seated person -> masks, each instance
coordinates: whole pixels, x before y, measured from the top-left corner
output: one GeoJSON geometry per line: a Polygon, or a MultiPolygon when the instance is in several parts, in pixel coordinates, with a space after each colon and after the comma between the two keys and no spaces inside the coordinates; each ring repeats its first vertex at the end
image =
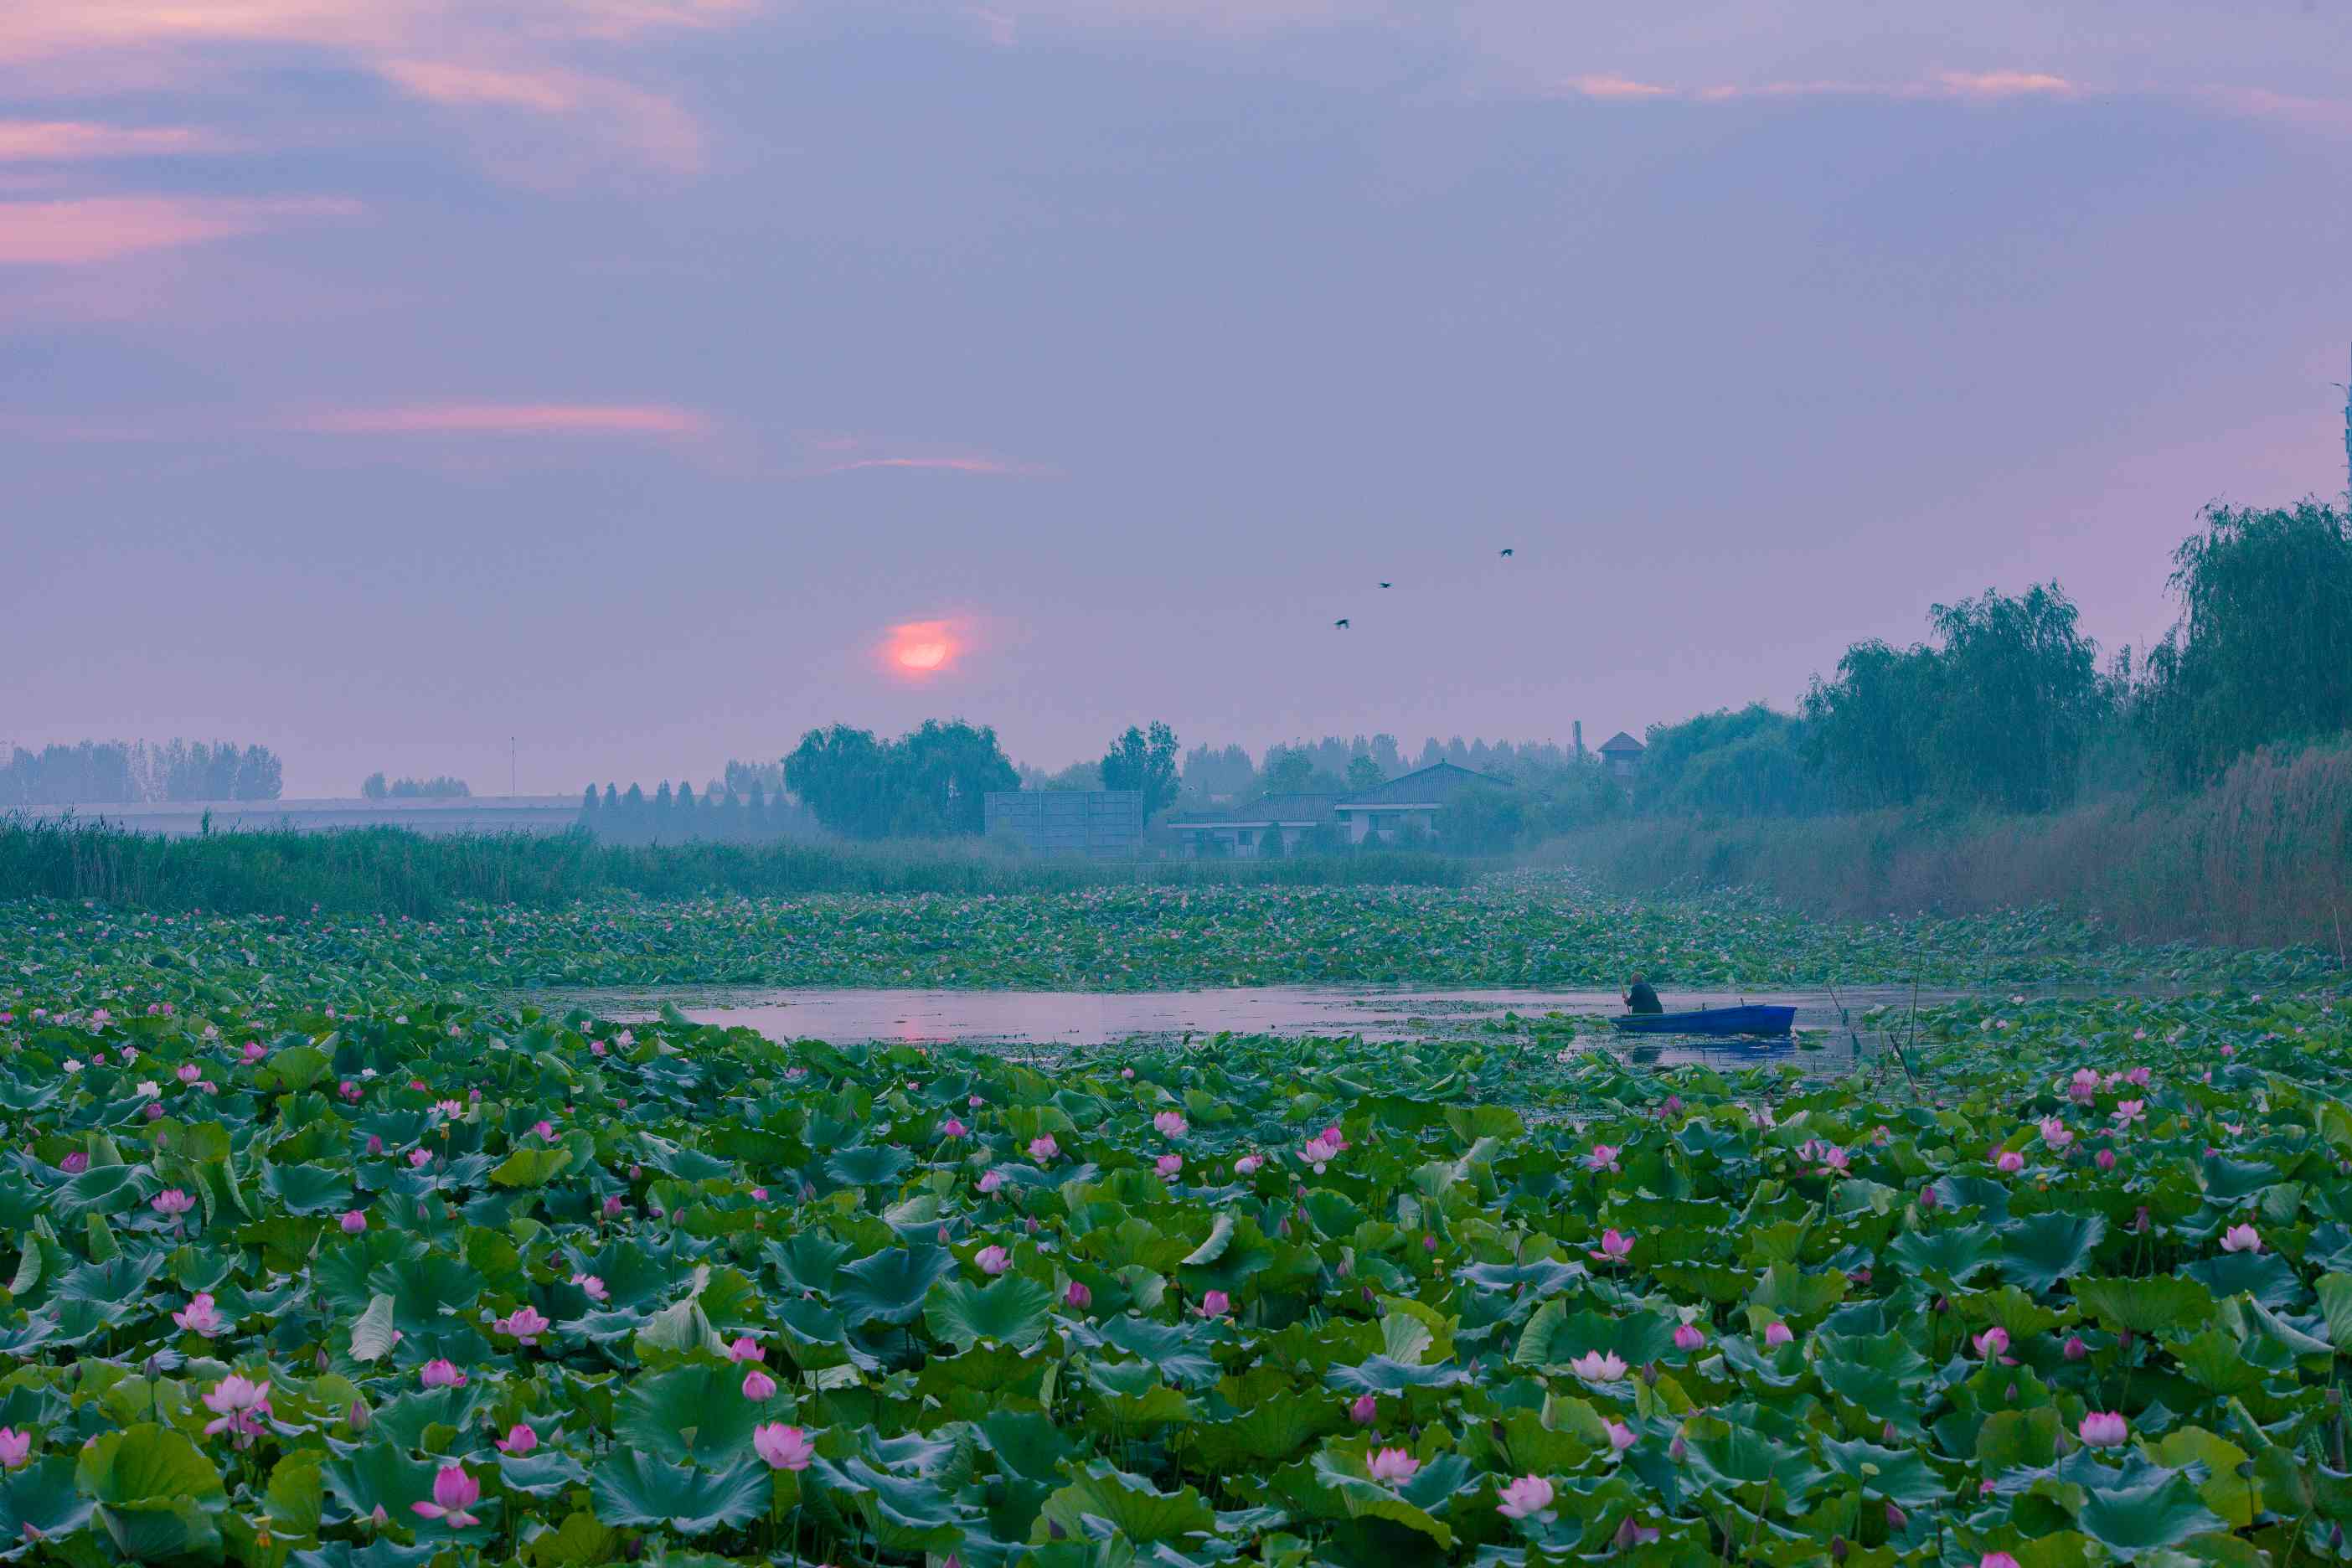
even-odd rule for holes
{"type": "Polygon", "coordinates": [[[1633,980],[1630,991],[1622,999],[1630,1013],[1636,1015],[1655,1015],[1664,1013],[1664,1009],[1656,994],[1643,975],[1636,974],[1633,980]]]}

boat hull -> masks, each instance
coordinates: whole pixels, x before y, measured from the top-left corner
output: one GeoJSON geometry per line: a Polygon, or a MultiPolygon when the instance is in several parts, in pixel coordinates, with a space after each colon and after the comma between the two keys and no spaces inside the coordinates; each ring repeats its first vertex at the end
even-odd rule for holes
{"type": "Polygon", "coordinates": [[[1729,1035],[1785,1035],[1790,1031],[1795,1013],[1795,1006],[1758,1005],[1712,1008],[1677,1013],[1617,1016],[1611,1022],[1622,1032],[1729,1035]]]}

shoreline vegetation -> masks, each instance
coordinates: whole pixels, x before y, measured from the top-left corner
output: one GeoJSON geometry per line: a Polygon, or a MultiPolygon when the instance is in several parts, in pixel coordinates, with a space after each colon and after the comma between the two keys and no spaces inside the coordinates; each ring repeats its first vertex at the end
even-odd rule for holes
{"type": "Polygon", "coordinates": [[[175,839],[131,833],[100,821],[39,821],[0,816],[0,897],[90,900],[124,908],[247,914],[369,913],[431,920],[467,904],[548,909],[614,894],[666,901],[720,895],[767,897],[813,893],[1000,895],[1067,892],[1105,887],[1464,887],[1481,871],[1479,864],[1433,851],[1397,850],[1264,860],[1109,863],[1026,858],[978,839],[733,844],[708,841],[653,846],[604,844],[583,830],[556,837],[492,834],[427,837],[393,826],[323,832],[243,831],[175,839]]]}
{"type": "Polygon", "coordinates": [[[1634,818],[1591,826],[1546,846],[1539,861],[1576,867],[1612,891],[1657,895],[1749,887],[1811,912],[1851,920],[1927,912],[1955,916],[2044,906],[2098,921],[2124,938],[2258,946],[2312,945],[2345,960],[2352,947],[2352,742],[2285,755],[2261,752],[2236,763],[2214,786],[2191,795],[2113,798],[2053,813],[2014,816],[1937,807],[1791,818],[1634,818]]]}

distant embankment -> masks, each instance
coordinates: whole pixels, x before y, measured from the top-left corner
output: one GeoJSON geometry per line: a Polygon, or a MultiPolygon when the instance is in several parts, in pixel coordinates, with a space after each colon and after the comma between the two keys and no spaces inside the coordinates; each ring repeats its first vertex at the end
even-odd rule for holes
{"type": "Polygon", "coordinates": [[[1752,884],[1806,909],[1848,917],[1931,910],[1954,914],[2048,904],[2098,917],[2126,936],[2266,945],[2312,944],[2342,956],[2352,954],[2352,743],[2341,742],[2282,759],[2262,754],[2241,763],[2215,787],[2191,797],[2098,804],[2049,816],[2014,817],[1946,812],[1880,813],[1805,819],[1718,822],[1639,820],[1590,829],[1547,846],[1540,858],[1580,865],[1605,885],[1639,892],[1752,884]]]}
{"type": "Polygon", "coordinates": [[[10,807],[7,814],[32,822],[97,823],[131,832],[170,837],[195,837],[205,833],[271,831],[316,832],[360,827],[397,827],[428,836],[515,833],[554,835],[567,831],[580,819],[581,801],[576,795],[422,798],[373,800],[364,798],[138,803],[100,803],[10,807]]]}

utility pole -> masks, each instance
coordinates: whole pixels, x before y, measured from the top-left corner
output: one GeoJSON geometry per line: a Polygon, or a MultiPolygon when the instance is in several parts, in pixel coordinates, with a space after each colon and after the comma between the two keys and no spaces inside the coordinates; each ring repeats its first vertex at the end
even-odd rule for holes
{"type": "Polygon", "coordinates": [[[2347,485],[2346,495],[2347,510],[2352,510],[2352,380],[2347,380],[2346,385],[2347,398],[2345,413],[2345,441],[2347,466],[2347,485]]]}
{"type": "Polygon", "coordinates": [[[517,759],[516,737],[510,735],[510,778],[509,797],[519,795],[517,759]]]}

